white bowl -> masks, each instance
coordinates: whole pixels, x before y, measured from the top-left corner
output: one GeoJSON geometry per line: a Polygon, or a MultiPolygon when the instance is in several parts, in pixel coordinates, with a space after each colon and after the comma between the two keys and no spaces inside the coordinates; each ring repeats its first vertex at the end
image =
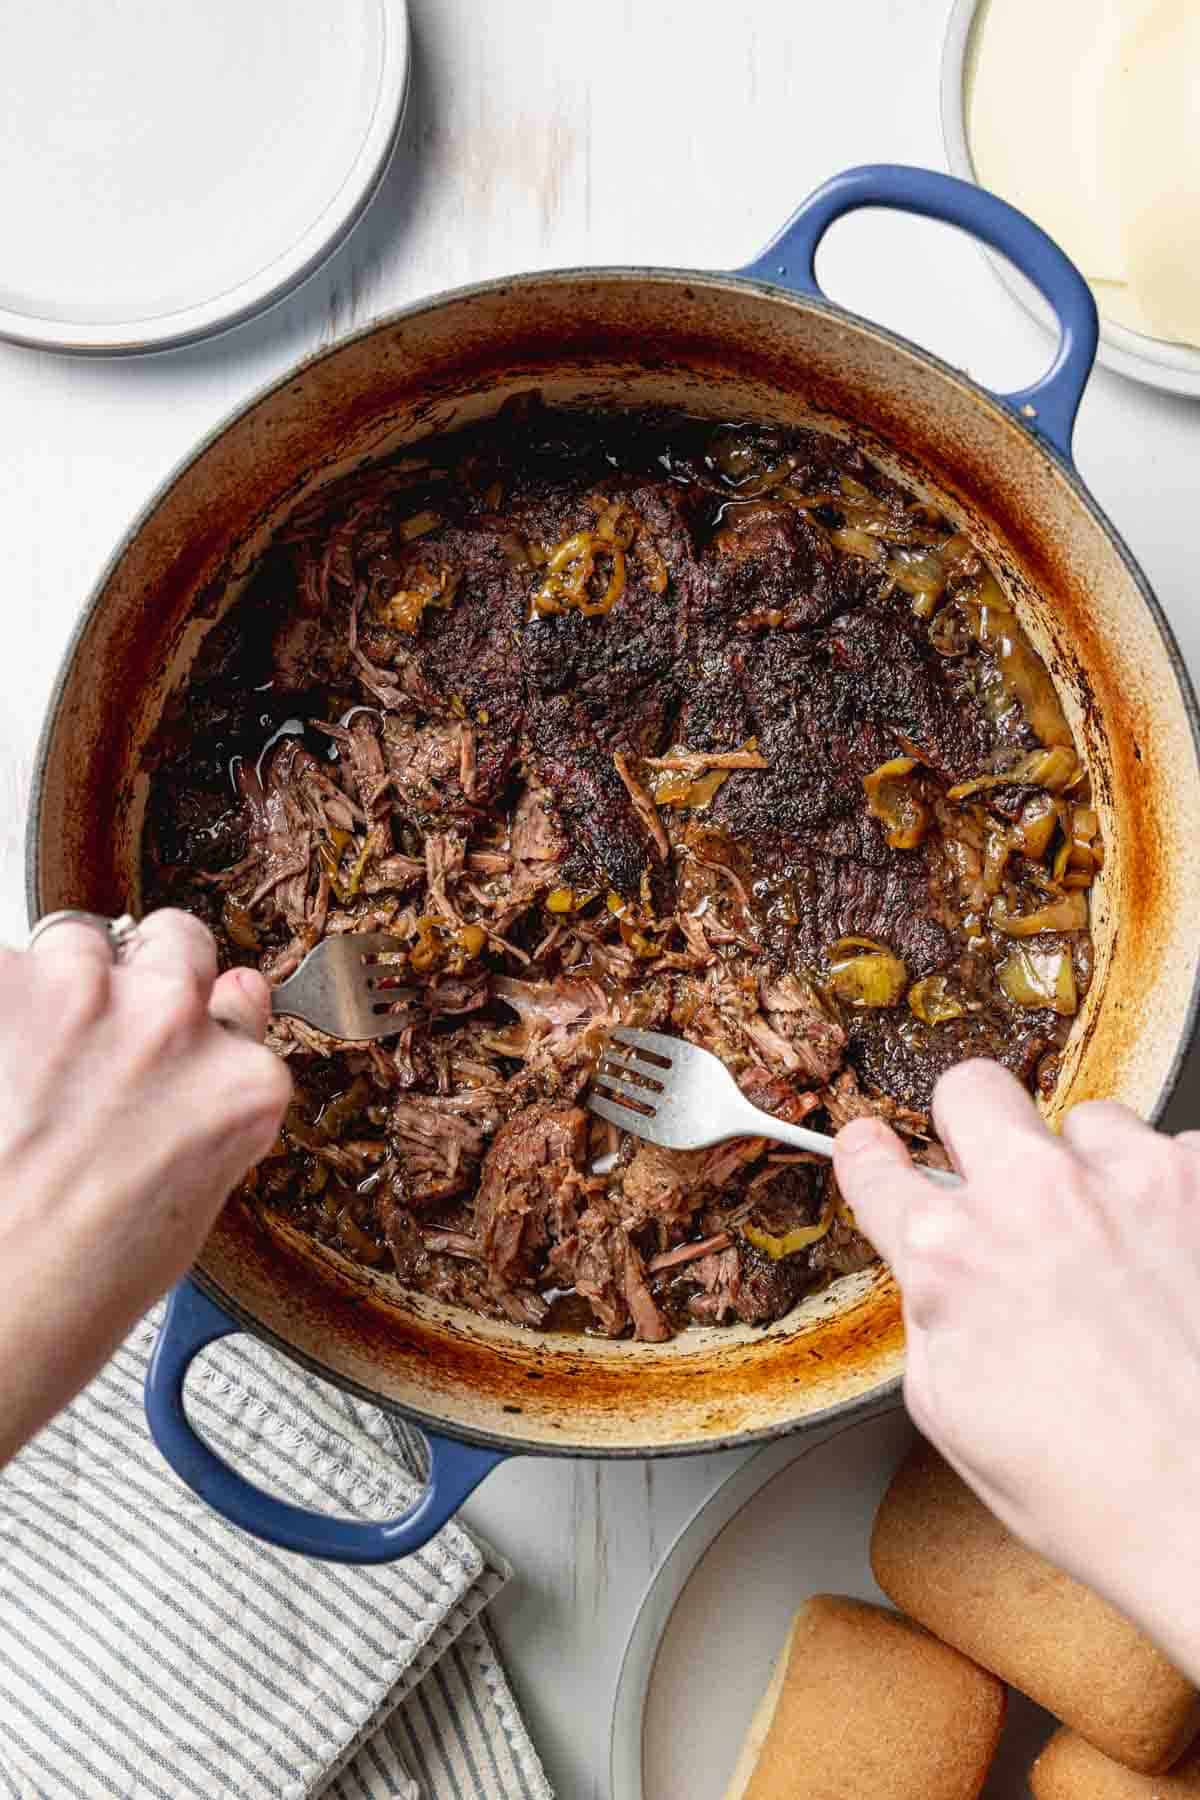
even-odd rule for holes
{"type": "MultiPolygon", "coordinates": [[[[1155,339],[1106,320],[1101,313],[1098,362],[1136,381],[1175,393],[1200,397],[1200,349],[1155,339]]],[[[990,0],[955,0],[949,23],[943,56],[941,104],[944,144],[951,173],[977,183],[966,127],[966,85],[975,28],[990,0]]],[[[983,252],[1008,290],[1048,329],[1057,332],[1057,323],[1039,294],[1002,258],[987,250],[983,252]]]]}

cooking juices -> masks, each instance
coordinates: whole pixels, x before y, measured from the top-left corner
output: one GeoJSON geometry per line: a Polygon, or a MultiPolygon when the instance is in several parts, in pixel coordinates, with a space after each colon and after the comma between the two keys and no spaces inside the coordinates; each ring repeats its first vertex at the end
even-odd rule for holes
{"type": "Polygon", "coordinates": [[[306,504],[266,555],[248,592],[207,639],[189,688],[158,734],[146,839],[147,894],[197,911],[216,931],[223,957],[283,979],[326,932],[389,929],[400,942],[396,984],[416,991],[387,1043],[346,1047],[293,1020],[275,1020],[270,1040],[296,1076],[296,1097],[276,1147],[249,1179],[250,1194],[358,1262],[394,1271],[405,1287],[516,1321],[658,1340],[689,1323],[770,1322],[815,1284],[871,1262],[825,1163],[752,1139],[675,1154],[618,1135],[579,1108],[606,1031],[620,1021],[676,1032],[718,1053],[758,1106],[831,1129],[864,1112],[889,1119],[921,1160],[944,1161],[927,1116],[936,1076],[964,1056],[989,1055],[1044,1091],[1092,971],[1087,894],[1103,856],[1087,780],[1052,684],[995,577],[969,540],[841,442],[823,434],[658,414],[553,411],[527,396],[488,424],[358,472],[306,504]]]}

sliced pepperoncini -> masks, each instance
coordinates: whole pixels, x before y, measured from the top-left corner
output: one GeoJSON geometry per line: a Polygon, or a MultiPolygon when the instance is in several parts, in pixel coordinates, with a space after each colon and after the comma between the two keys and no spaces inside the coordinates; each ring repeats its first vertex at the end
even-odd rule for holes
{"type": "Polygon", "coordinates": [[[782,1235],[777,1235],[751,1224],[744,1225],[742,1229],[745,1239],[775,1262],[811,1247],[827,1235],[836,1217],[836,1205],[827,1205],[820,1220],[813,1224],[796,1227],[782,1235]]]}
{"type": "Polygon", "coordinates": [[[883,1008],[896,1005],[903,995],[908,979],[904,963],[885,946],[871,939],[850,937],[837,940],[829,949],[830,985],[838,998],[854,1008],[883,1008]]]}
{"type": "Polygon", "coordinates": [[[923,978],[912,985],[908,994],[908,1005],[916,1017],[926,1024],[934,1025],[961,1017],[965,1011],[964,1005],[953,993],[950,982],[946,976],[935,974],[923,978]]]}
{"type": "Polygon", "coordinates": [[[1072,959],[1068,951],[1061,949],[1045,951],[1022,947],[1013,949],[996,971],[1001,989],[1014,1004],[1028,1008],[1049,1009],[1069,1017],[1077,1011],[1078,997],[1072,959]]]}

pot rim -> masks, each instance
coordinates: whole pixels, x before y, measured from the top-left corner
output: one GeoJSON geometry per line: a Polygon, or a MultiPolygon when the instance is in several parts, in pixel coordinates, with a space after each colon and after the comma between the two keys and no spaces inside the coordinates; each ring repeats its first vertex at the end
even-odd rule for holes
{"type": "MultiPolygon", "coordinates": [[[[67,643],[51,689],[33,763],[25,846],[27,920],[32,927],[39,915],[39,845],[49,754],[78,650],[118,566],[159,505],[213,445],[243,416],[344,347],[455,304],[511,291],[581,281],[636,283],[646,281],[737,292],[749,289],[780,305],[850,321],[888,346],[920,359],[1003,426],[1023,429],[1030,452],[1051,462],[1078,502],[1108,538],[1137,589],[1162,640],[1190,728],[1193,752],[1200,768],[1200,704],[1170,622],[1127,543],[1086,486],[1073,461],[1050,444],[991,391],[923,346],[830,300],[732,272],[635,265],[583,265],[495,278],[442,291],[387,312],[298,361],[231,408],[164,476],[123,533],[94,582],[67,643]]],[[[897,1402],[903,1378],[899,1375],[856,1397],[786,1423],[695,1441],[647,1448],[537,1443],[448,1424],[440,1417],[383,1396],[300,1351],[253,1318],[197,1265],[188,1276],[248,1333],[334,1386],[433,1433],[512,1454],[597,1457],[609,1460],[697,1454],[753,1446],[842,1420],[852,1422],[897,1402]]],[[[1200,1026],[1200,968],[1197,964],[1181,1036],[1148,1117],[1156,1125],[1171,1097],[1200,1026]]]]}
{"type": "Polygon", "coordinates": [[[743,1448],[752,1449],[777,1440],[840,1422],[847,1426],[902,1405],[902,1375],[898,1375],[861,1394],[781,1424],[657,1446],[575,1444],[563,1441],[543,1442],[447,1422],[441,1415],[393,1399],[337,1371],[300,1349],[257,1320],[197,1264],[186,1276],[244,1331],[303,1369],[354,1397],[419,1428],[422,1432],[514,1456],[526,1455],[559,1460],[583,1458],[608,1461],[629,1461],[649,1458],[694,1456],[743,1448]]]}

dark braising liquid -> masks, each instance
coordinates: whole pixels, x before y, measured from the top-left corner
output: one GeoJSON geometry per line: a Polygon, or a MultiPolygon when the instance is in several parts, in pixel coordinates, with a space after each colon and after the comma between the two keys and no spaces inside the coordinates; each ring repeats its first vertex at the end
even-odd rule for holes
{"type": "Polygon", "coordinates": [[[837,439],[677,416],[553,412],[527,396],[490,424],[354,474],[296,514],[205,649],[156,742],[145,856],[148,898],[191,908],[212,924],[226,963],[252,963],[280,981],[326,933],[388,928],[405,946],[404,982],[419,994],[385,1044],[345,1047],[294,1021],[277,1021],[271,1039],[294,1073],[297,1094],[276,1148],[251,1176],[249,1194],[361,1263],[394,1269],[405,1286],[524,1323],[657,1339],[690,1322],[770,1322],[813,1285],[872,1261],[823,1164],[753,1140],[677,1155],[619,1137],[579,1108],[605,1032],[619,1020],[674,1031],[717,1052],[758,1106],[832,1130],[861,1112],[887,1117],[923,1159],[942,1160],[926,1114],[937,1075],[962,1057],[987,1054],[1046,1091],[1092,970],[1087,891],[1103,856],[1087,782],[1052,685],[995,578],[967,539],[837,439]]]}

